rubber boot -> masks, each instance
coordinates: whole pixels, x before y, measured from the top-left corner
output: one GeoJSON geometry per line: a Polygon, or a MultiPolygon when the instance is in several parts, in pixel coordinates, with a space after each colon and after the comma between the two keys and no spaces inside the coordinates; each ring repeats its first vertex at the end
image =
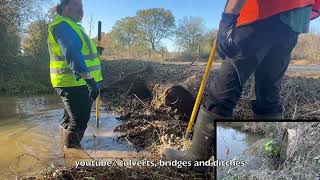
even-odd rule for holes
{"type": "Polygon", "coordinates": [[[217,119],[223,119],[223,118],[206,110],[203,106],[201,106],[196,122],[196,123],[192,140],[192,143],[191,148],[185,151],[180,151],[173,149],[170,148],[165,150],[164,155],[164,159],[167,160],[190,161],[192,162],[197,161],[205,161],[209,159],[212,155],[215,142],[214,141],[214,120],[217,119]]]}
{"type": "Polygon", "coordinates": [[[83,131],[72,132],[72,131],[65,130],[64,133],[65,131],[64,138],[64,147],[67,148],[81,148],[80,142],[83,136],[83,131]]]}

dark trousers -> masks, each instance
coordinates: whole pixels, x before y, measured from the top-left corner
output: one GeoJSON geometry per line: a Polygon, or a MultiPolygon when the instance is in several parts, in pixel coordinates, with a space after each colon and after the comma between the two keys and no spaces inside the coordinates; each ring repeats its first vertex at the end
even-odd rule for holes
{"type": "Polygon", "coordinates": [[[254,74],[255,78],[255,90],[256,100],[252,101],[252,108],[255,114],[260,115],[265,115],[277,113],[282,113],[280,97],[280,91],[281,81],[288,66],[291,58],[291,53],[297,42],[298,33],[292,31],[288,26],[281,22],[278,16],[274,16],[268,19],[240,27],[235,30],[235,42],[238,47],[238,53],[233,57],[229,57],[222,61],[221,68],[217,74],[216,80],[209,85],[209,93],[206,106],[212,112],[228,118],[232,117],[232,112],[239,98],[240,98],[243,86],[251,75],[254,74]]]}
{"type": "Polygon", "coordinates": [[[56,90],[61,97],[64,105],[64,110],[63,121],[61,124],[64,128],[70,131],[76,132],[79,131],[85,131],[87,127],[87,124],[90,118],[91,109],[92,105],[92,101],[89,98],[89,92],[87,88],[87,86],[81,86],[79,87],[78,87],[56,88],[56,90]]]}

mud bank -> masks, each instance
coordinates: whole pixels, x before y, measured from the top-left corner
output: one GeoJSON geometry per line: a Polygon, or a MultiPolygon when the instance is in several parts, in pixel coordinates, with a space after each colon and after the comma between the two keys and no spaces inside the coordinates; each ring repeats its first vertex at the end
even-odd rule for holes
{"type": "MultiPolygon", "coordinates": [[[[206,65],[175,64],[165,64],[153,62],[122,60],[108,61],[103,63],[104,73],[104,78],[103,101],[106,106],[106,111],[111,111],[119,115],[122,123],[114,130],[122,134],[120,138],[126,141],[136,147],[142,149],[140,152],[144,157],[156,160],[160,159],[162,151],[165,147],[171,146],[177,149],[186,149],[190,143],[186,143],[178,137],[182,137],[186,128],[187,124],[188,115],[179,113],[178,110],[166,105],[166,95],[171,87],[175,85],[180,84],[190,90],[191,94],[195,97],[199,88],[202,76],[206,65]],[[166,134],[173,134],[168,142],[163,140],[166,134]]],[[[291,72],[286,75],[282,84],[281,96],[283,101],[283,106],[285,111],[284,116],[288,119],[320,119],[320,108],[320,73],[300,73],[291,72]]],[[[313,166],[316,168],[311,168],[312,172],[320,171],[319,164],[312,159],[317,157],[319,153],[319,136],[311,132],[318,132],[319,128],[319,124],[312,124],[313,131],[305,130],[301,138],[301,143],[305,144],[297,147],[297,155],[290,161],[286,161],[287,165],[281,169],[269,169],[264,167],[260,169],[252,171],[252,177],[258,179],[261,174],[267,174],[261,177],[275,178],[282,174],[285,177],[293,177],[292,171],[295,171],[294,177],[304,174],[305,170],[299,169],[302,164],[297,163],[294,160],[301,158],[306,162],[312,161],[308,167],[303,163],[304,169],[313,166]]],[[[147,171],[148,177],[153,177],[152,174],[158,174],[163,176],[163,172],[167,177],[182,179],[190,179],[190,171],[175,171],[172,167],[167,170],[160,169],[150,169],[144,172],[144,168],[122,168],[114,167],[112,172],[106,171],[101,168],[95,169],[94,172],[98,172],[102,171],[108,174],[117,174],[118,170],[124,173],[124,176],[130,179],[130,173],[135,171],[134,176],[139,178],[145,176],[136,176],[147,171]]],[[[252,112],[250,106],[250,84],[251,80],[243,87],[243,93],[235,110],[233,117],[236,119],[248,119],[252,117],[252,112]]],[[[260,122],[258,123],[246,123],[241,125],[242,130],[262,133],[267,137],[271,134],[276,134],[278,133],[273,124],[260,122]]],[[[209,82],[215,80],[216,69],[214,68],[209,78],[209,82]]],[[[101,179],[99,173],[91,173],[91,175],[97,179],[101,179]]],[[[77,174],[80,169],[68,169],[73,174],[77,174]]],[[[47,177],[52,177],[53,172],[50,173],[47,177]]],[[[86,171],[91,171],[89,167],[86,171]]]]}
{"type": "MultiPolygon", "coordinates": [[[[182,137],[186,128],[187,124],[181,116],[177,116],[176,110],[164,105],[166,92],[171,87],[177,84],[181,84],[188,88],[193,95],[196,96],[205,67],[204,65],[196,65],[182,64],[184,65],[154,63],[134,61],[112,61],[106,64],[106,69],[109,69],[110,74],[115,74],[125,71],[120,64],[123,62],[125,67],[131,67],[129,72],[134,72],[147,66],[152,67],[152,73],[148,73],[139,77],[145,81],[152,97],[141,101],[136,96],[132,96],[128,102],[128,97],[121,91],[121,84],[116,88],[116,92],[120,94],[115,97],[124,97],[123,101],[116,99],[113,101],[111,96],[106,95],[106,101],[111,102],[110,107],[114,107],[114,111],[118,112],[122,117],[124,124],[120,126],[117,130],[126,133],[126,138],[134,144],[138,146],[142,146],[147,152],[151,152],[156,157],[160,157],[164,144],[161,140],[161,137],[166,134],[174,134],[179,137],[182,137]]],[[[265,141],[282,137],[283,130],[293,126],[303,132],[298,138],[299,144],[296,148],[296,154],[293,159],[288,159],[280,168],[276,169],[261,168],[251,173],[252,177],[259,179],[259,175],[271,173],[273,175],[263,177],[275,178],[279,176],[284,178],[297,177],[314,177],[316,173],[320,170],[319,165],[313,164],[317,162],[313,158],[317,159],[319,144],[315,143],[320,140],[319,135],[310,132],[317,132],[319,129],[318,124],[310,123],[302,124],[286,123],[258,122],[256,123],[243,123],[238,127],[244,131],[254,133],[264,134],[265,141]],[[309,164],[304,163],[303,169],[300,163],[295,162],[295,158],[299,159],[303,162],[309,162],[309,164]],[[311,170],[306,174],[306,169],[311,170]],[[310,127],[308,130],[304,127],[310,127]]],[[[299,72],[290,71],[286,75],[282,83],[281,95],[284,111],[284,115],[286,119],[309,119],[310,121],[320,119],[320,110],[319,112],[320,98],[320,74],[312,72],[299,72]]],[[[251,78],[243,88],[243,93],[234,112],[233,119],[250,119],[252,116],[250,101],[250,92],[251,78]]],[[[215,80],[216,69],[214,68],[209,78],[209,82],[215,80]]],[[[175,142],[176,148],[185,148],[184,146],[175,142]]]]}

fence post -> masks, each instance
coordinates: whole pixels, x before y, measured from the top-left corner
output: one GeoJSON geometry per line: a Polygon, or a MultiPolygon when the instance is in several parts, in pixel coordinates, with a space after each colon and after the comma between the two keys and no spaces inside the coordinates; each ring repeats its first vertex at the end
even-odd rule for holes
{"type": "Polygon", "coordinates": [[[163,61],[164,57],[164,49],[163,47],[161,51],[163,52],[161,52],[162,58],[163,61]]]}
{"type": "Polygon", "coordinates": [[[201,54],[201,48],[199,44],[198,49],[198,62],[200,60],[201,54]]]}

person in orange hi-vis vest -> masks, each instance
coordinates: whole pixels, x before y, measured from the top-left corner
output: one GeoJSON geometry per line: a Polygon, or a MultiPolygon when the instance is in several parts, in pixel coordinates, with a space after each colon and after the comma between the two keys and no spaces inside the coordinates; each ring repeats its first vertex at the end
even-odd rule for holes
{"type": "Polygon", "coordinates": [[[252,102],[252,107],[254,114],[254,119],[283,119],[283,112],[280,97],[280,89],[281,81],[288,66],[291,57],[291,53],[297,42],[298,34],[308,32],[310,19],[316,18],[319,14],[319,0],[229,0],[226,4],[219,27],[219,31],[217,37],[217,51],[222,60],[221,67],[215,77],[215,81],[211,82],[205,104],[201,106],[197,118],[194,130],[191,147],[185,151],[180,151],[172,149],[166,149],[164,153],[164,159],[169,160],[191,161],[208,160],[212,155],[212,151],[214,144],[214,121],[220,119],[232,119],[232,112],[237,102],[241,95],[243,86],[253,73],[255,77],[255,92],[256,98],[252,102]]]}

